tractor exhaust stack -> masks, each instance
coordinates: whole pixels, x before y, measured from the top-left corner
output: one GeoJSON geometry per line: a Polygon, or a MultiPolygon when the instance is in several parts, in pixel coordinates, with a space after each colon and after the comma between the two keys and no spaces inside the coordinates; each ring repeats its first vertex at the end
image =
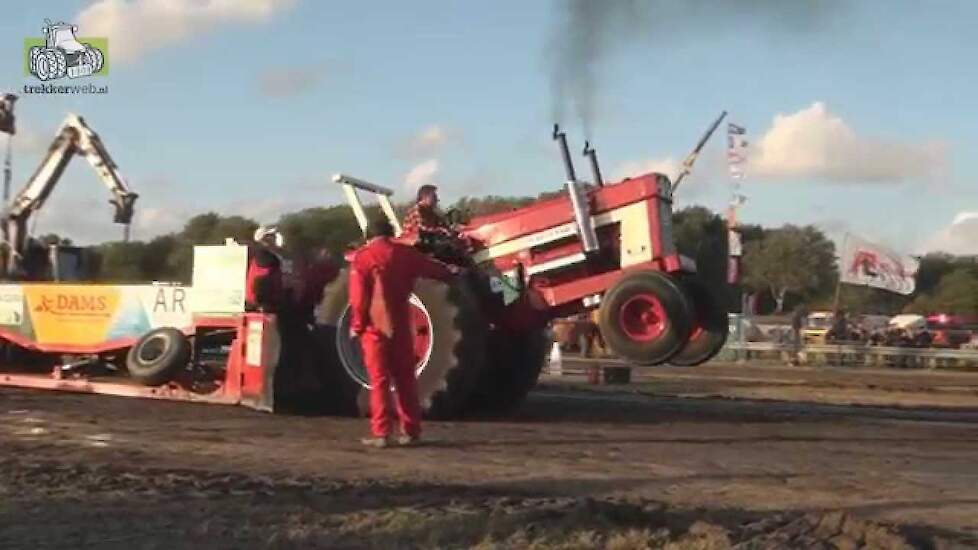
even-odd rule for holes
{"type": "Polygon", "coordinates": [[[560,142],[559,143],[567,177],[566,187],[571,201],[578,234],[581,240],[583,250],[586,254],[597,251],[600,247],[591,218],[590,201],[586,191],[577,180],[567,142],[565,133],[561,131],[556,123],[553,129],[553,139],[560,142]]]}
{"type": "Polygon", "coordinates": [[[588,157],[591,165],[594,182],[598,187],[603,187],[604,184],[596,154],[596,150],[591,145],[589,141],[585,141],[585,145],[582,154],[588,157]]]}
{"type": "Polygon", "coordinates": [[[553,131],[553,139],[559,141],[563,161],[568,182],[576,182],[576,175],[567,143],[566,134],[560,130],[558,124],[554,124],[553,131]]]}

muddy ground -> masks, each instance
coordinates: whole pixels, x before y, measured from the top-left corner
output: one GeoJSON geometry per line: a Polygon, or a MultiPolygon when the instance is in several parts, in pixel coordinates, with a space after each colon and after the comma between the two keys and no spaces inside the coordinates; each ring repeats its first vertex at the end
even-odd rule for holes
{"type": "Polygon", "coordinates": [[[426,424],[430,445],[411,449],[363,450],[357,442],[367,426],[361,419],[270,416],[240,408],[0,389],[0,548],[365,547],[593,548],[978,547],[978,373],[793,368],[715,364],[690,369],[658,368],[625,387],[588,386],[581,376],[548,377],[515,418],[426,424]]]}

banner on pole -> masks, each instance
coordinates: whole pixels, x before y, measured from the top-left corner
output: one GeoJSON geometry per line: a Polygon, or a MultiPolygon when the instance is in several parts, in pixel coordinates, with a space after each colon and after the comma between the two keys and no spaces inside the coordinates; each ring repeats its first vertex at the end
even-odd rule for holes
{"type": "Polygon", "coordinates": [[[848,284],[878,288],[904,295],[912,294],[915,289],[915,278],[920,265],[916,259],[900,254],[878,244],[847,234],[845,238],[841,259],[840,282],[848,284]]]}
{"type": "Polygon", "coordinates": [[[733,179],[742,179],[744,176],[744,165],[747,159],[747,147],[748,143],[745,138],[746,130],[744,127],[728,122],[727,139],[728,143],[727,150],[727,156],[730,174],[733,179]]]}
{"type": "Polygon", "coordinates": [[[737,284],[740,278],[740,261],[739,257],[732,256],[728,257],[727,276],[727,283],[732,285],[737,284]]]}
{"type": "Polygon", "coordinates": [[[728,229],[728,255],[732,257],[737,257],[742,256],[742,244],[740,232],[734,229],[728,229]]]}

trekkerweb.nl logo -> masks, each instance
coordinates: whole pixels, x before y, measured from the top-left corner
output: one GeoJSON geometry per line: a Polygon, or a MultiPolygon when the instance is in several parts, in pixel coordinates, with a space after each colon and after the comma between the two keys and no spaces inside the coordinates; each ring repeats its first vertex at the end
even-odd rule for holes
{"type": "MultiPolygon", "coordinates": [[[[66,78],[73,79],[107,75],[109,62],[108,55],[108,40],[104,37],[80,37],[76,35],[79,29],[76,25],[62,21],[57,23],[46,20],[42,30],[44,37],[28,37],[24,39],[24,71],[26,76],[32,76],[45,83],[66,78]]],[[[107,86],[85,85],[28,85],[24,85],[24,93],[60,94],[89,93],[101,94],[107,92],[107,86]]]]}

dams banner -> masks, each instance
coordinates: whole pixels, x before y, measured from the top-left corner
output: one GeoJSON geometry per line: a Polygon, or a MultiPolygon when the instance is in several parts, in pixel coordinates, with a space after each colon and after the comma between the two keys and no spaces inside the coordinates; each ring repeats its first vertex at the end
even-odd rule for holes
{"type": "Polygon", "coordinates": [[[136,339],[154,328],[166,326],[183,329],[192,325],[189,288],[169,285],[95,285],[26,284],[22,285],[0,285],[0,333],[45,346],[98,347],[110,342],[136,339]]]}
{"type": "Polygon", "coordinates": [[[916,259],[897,253],[887,248],[852,235],[846,235],[843,247],[840,270],[840,282],[848,284],[878,288],[905,295],[913,294],[915,288],[915,281],[919,263],[916,259]]]}

